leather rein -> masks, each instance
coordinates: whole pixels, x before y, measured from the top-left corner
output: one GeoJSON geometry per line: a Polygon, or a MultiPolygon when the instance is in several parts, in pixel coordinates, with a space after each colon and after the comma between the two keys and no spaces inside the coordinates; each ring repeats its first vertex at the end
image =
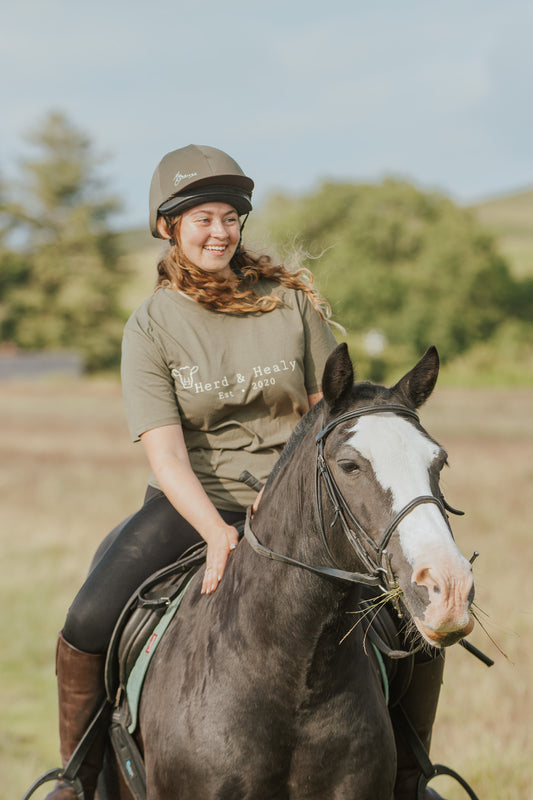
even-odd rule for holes
{"type": "Polygon", "coordinates": [[[251,527],[251,508],[247,514],[244,531],[244,536],[255,551],[264,557],[299,567],[311,572],[331,578],[349,582],[379,587],[385,591],[395,588],[397,584],[393,575],[387,550],[388,543],[401,521],[417,506],[430,503],[437,505],[449,527],[447,511],[457,514],[463,514],[447,504],[443,496],[423,495],[414,498],[398,512],[386,528],[377,544],[357,520],[348,505],[335,480],[324,454],[325,441],[330,433],[340,424],[366,415],[380,413],[392,413],[411,418],[419,424],[419,416],[411,409],[402,405],[389,404],[376,406],[364,406],[345,413],[335,418],[321,429],[315,440],[317,451],[315,471],[315,506],[320,524],[321,540],[333,566],[311,565],[274,551],[259,542],[251,527]],[[321,486],[323,485],[333,507],[334,515],[330,528],[339,520],[345,535],[367,572],[350,572],[338,568],[328,543],[325,527],[321,486]]]}

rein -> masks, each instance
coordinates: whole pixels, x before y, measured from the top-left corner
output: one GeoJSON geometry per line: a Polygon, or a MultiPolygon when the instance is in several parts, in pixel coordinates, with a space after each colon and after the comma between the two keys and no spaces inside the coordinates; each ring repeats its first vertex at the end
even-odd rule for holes
{"type": "Polygon", "coordinates": [[[372,577],[361,573],[349,572],[333,567],[310,565],[288,556],[274,551],[259,542],[252,529],[250,524],[251,516],[251,509],[248,509],[244,527],[244,536],[255,552],[262,556],[274,561],[278,561],[302,568],[313,573],[323,576],[335,579],[356,583],[362,583],[373,586],[378,586],[380,581],[380,577],[372,577]]]}
{"type": "Polygon", "coordinates": [[[317,452],[315,472],[315,505],[320,523],[321,540],[333,566],[321,566],[311,565],[274,551],[259,542],[251,527],[251,509],[247,514],[244,531],[244,536],[256,553],[264,557],[303,568],[313,573],[338,580],[379,587],[386,591],[396,586],[386,548],[393,534],[402,520],[415,508],[420,505],[430,503],[437,505],[448,525],[447,510],[458,513],[441,498],[430,495],[423,495],[416,497],[400,510],[386,528],[377,545],[356,519],[339,489],[324,455],[324,448],[327,437],[337,426],[349,420],[376,413],[393,413],[409,417],[419,423],[419,416],[406,406],[390,404],[378,406],[366,406],[344,413],[325,425],[316,437],[317,452]],[[367,573],[349,572],[338,568],[328,543],[325,528],[321,487],[322,482],[333,507],[334,516],[331,528],[340,520],[343,532],[366,569],[367,573]]]}

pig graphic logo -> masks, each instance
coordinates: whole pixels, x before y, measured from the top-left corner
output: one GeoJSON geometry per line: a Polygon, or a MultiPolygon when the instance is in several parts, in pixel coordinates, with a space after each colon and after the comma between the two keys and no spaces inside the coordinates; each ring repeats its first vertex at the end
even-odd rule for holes
{"type": "Polygon", "coordinates": [[[199,371],[199,367],[197,365],[193,366],[185,366],[178,368],[172,369],[171,374],[175,379],[179,379],[181,384],[184,389],[191,389],[193,386],[193,376],[199,371]]]}

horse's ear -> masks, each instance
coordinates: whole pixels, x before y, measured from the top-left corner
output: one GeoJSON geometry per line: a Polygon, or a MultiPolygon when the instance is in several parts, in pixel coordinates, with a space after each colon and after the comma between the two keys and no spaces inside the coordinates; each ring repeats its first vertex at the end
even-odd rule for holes
{"type": "Polygon", "coordinates": [[[391,389],[391,393],[399,394],[403,403],[414,409],[418,408],[425,402],[432,392],[436,383],[439,371],[439,358],[437,349],[432,345],[411,371],[410,371],[391,389]]]}
{"type": "Polygon", "coordinates": [[[340,343],[329,355],[325,365],[322,381],[322,389],[325,401],[333,412],[337,412],[341,410],[344,404],[349,402],[354,382],[354,373],[352,363],[348,353],[348,349],[346,343],[340,343]]]}

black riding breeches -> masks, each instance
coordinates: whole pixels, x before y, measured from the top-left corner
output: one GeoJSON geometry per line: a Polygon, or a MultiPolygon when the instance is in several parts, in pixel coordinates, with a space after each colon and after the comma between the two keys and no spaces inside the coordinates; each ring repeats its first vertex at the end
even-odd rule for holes
{"type": "MultiPolygon", "coordinates": [[[[199,534],[174,508],[163,493],[149,486],[143,507],[114,530],[99,549],[91,571],[70,607],[63,630],[63,637],[76,648],[88,653],[105,653],[115,625],[126,603],[136,589],[151,575],[179,558],[188,548],[202,540],[199,534]]],[[[228,524],[235,525],[244,520],[244,512],[218,511],[228,524]]]]}

